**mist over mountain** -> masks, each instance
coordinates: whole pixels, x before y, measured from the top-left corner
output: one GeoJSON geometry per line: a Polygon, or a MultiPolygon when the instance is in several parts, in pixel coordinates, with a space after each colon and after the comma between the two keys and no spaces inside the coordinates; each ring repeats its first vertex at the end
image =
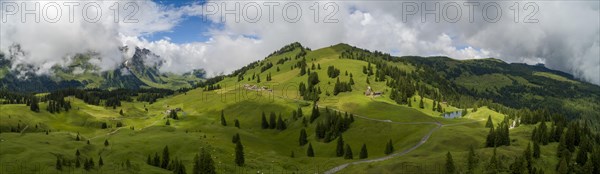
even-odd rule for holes
{"type": "Polygon", "coordinates": [[[166,88],[169,89],[188,88],[192,86],[203,78],[205,74],[203,70],[195,70],[182,74],[175,74],[167,72],[161,72],[160,69],[165,60],[160,57],[149,50],[137,47],[133,48],[124,47],[120,48],[124,56],[129,51],[133,52],[132,58],[124,58],[124,61],[113,69],[104,70],[95,63],[103,60],[99,54],[94,52],[80,53],[75,55],[70,59],[65,61],[69,62],[66,66],[56,65],[52,66],[49,73],[43,73],[39,71],[40,67],[30,64],[18,64],[18,57],[28,54],[21,50],[19,45],[13,45],[9,54],[0,53],[0,87],[11,91],[38,92],[52,91],[58,89],[74,87],[75,88],[99,88],[103,89],[122,88],[136,89],[146,87],[166,88]]]}

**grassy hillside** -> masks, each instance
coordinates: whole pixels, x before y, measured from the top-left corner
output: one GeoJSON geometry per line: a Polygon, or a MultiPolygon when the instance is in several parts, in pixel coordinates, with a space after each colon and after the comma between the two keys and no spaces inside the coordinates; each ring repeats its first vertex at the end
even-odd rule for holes
{"type": "MultiPolygon", "coordinates": [[[[441,98],[428,93],[419,91],[408,98],[412,104],[400,104],[389,97],[394,89],[387,84],[392,78],[386,75],[386,81],[377,81],[374,75],[363,74],[363,67],[369,66],[370,62],[357,59],[341,59],[343,53],[352,48],[344,43],[316,50],[307,49],[298,44],[293,44],[228,76],[202,87],[163,98],[153,103],[134,101],[130,102],[122,101],[121,106],[115,108],[89,105],[74,96],[66,97],[73,107],[70,111],[52,114],[46,111],[47,103],[40,103],[40,113],[33,112],[24,104],[0,104],[0,163],[17,162],[22,168],[1,167],[2,173],[13,173],[19,171],[33,172],[37,170],[54,171],[57,157],[74,160],[76,151],[80,150],[82,158],[94,158],[96,166],[90,173],[174,173],[167,170],[146,164],[147,155],[162,154],[164,146],[169,147],[171,159],[180,159],[190,174],[192,170],[194,155],[204,148],[211,153],[218,173],[323,173],[337,166],[357,162],[362,164],[350,164],[339,173],[392,173],[429,171],[441,174],[447,151],[452,153],[459,170],[465,171],[464,163],[469,146],[474,146],[481,160],[478,171],[483,171],[493,149],[483,147],[489,128],[484,127],[489,116],[496,125],[509,116],[513,122],[519,118],[497,112],[492,108],[483,105],[466,105],[459,102],[455,105],[445,101],[447,94],[434,83],[426,83],[426,77],[417,82],[424,88],[442,94],[441,98]],[[327,114],[337,112],[353,114],[355,120],[343,134],[343,139],[352,149],[354,160],[336,156],[336,139],[326,142],[317,138],[316,131],[317,124],[324,122],[327,114]],[[321,90],[317,104],[321,114],[313,123],[303,123],[303,119],[310,119],[313,103],[299,95],[299,83],[307,83],[309,74],[300,75],[302,70],[296,66],[304,58],[310,73],[318,74],[319,82],[316,86],[321,90]],[[261,113],[268,115],[272,112],[282,117],[287,126],[286,130],[261,129],[261,113]],[[328,66],[339,69],[339,80],[343,82],[354,81],[350,91],[333,94],[337,78],[329,78],[328,66]],[[235,145],[232,141],[234,134],[239,134],[244,147],[246,165],[239,167],[234,163],[235,145]],[[300,146],[298,141],[301,129],[306,129],[308,139],[315,151],[315,157],[308,157],[306,153],[308,145],[300,146]],[[468,110],[467,115],[457,118],[443,118],[442,113],[468,110]],[[386,145],[391,139],[395,150],[391,159],[384,154],[386,145]],[[166,112],[177,108],[181,109],[178,120],[168,119],[166,112]],[[368,159],[358,160],[360,148],[364,144],[368,147],[368,159]],[[384,92],[381,96],[364,96],[368,86],[375,91],[384,92]],[[303,117],[294,118],[291,113],[300,107],[303,117]],[[433,109],[435,102],[444,108],[442,112],[433,109]],[[221,125],[221,111],[226,119],[227,126],[221,125]],[[105,166],[99,167],[97,161],[101,156],[105,166]],[[260,89],[264,86],[266,90],[256,90],[247,86],[255,85],[260,89]],[[234,120],[239,120],[240,128],[234,127],[234,120]],[[102,123],[107,123],[108,127],[102,130],[102,123]],[[418,106],[422,97],[423,107],[418,106]],[[208,86],[220,86],[213,90],[208,86]],[[122,123],[123,127],[116,127],[117,123],[122,123]],[[78,135],[82,140],[76,141],[78,135]]],[[[520,76],[499,74],[478,75],[465,73],[457,76],[456,83],[482,91],[496,90],[517,83],[539,85],[520,76]],[[490,80],[489,83],[475,83],[483,80],[490,80]]],[[[511,145],[497,148],[498,158],[509,162],[513,156],[520,154],[530,141],[533,125],[521,125],[510,130],[511,145]]],[[[556,142],[542,147],[542,157],[533,164],[547,173],[553,173],[557,163],[556,154],[556,142]]],[[[417,74],[426,71],[420,64],[409,61],[389,61],[389,65],[405,72],[417,74]]],[[[84,173],[85,169],[66,166],[63,170],[84,173]]],[[[168,85],[185,80],[174,78],[165,81],[168,85]]],[[[451,61],[448,66],[460,67],[462,63],[451,61]]],[[[382,66],[373,66],[373,72],[379,70],[382,66]]],[[[594,108],[593,103],[581,109],[594,108]]],[[[497,62],[493,59],[484,61],[497,62]]]]}

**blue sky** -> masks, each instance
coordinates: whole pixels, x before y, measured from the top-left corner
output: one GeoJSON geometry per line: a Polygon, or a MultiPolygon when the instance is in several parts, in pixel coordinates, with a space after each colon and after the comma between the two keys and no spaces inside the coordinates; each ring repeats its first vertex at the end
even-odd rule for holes
{"type": "MultiPolygon", "coordinates": [[[[212,23],[211,21],[202,19],[201,17],[195,16],[184,16],[178,24],[173,28],[169,31],[164,31],[153,33],[143,37],[150,41],[155,41],[163,39],[169,38],[172,43],[182,44],[183,43],[203,42],[207,41],[210,37],[206,32],[211,28],[215,27],[219,27],[220,24],[212,23]]],[[[159,4],[168,6],[179,7],[194,4],[203,4],[206,2],[203,0],[198,1],[196,0],[189,1],[185,0],[181,0],[167,1],[161,0],[163,1],[154,1],[159,4]]]]}

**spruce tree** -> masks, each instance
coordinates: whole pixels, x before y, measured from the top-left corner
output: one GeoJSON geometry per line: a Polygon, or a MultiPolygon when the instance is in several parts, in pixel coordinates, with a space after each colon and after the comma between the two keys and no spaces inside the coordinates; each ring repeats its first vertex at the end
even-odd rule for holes
{"type": "Polygon", "coordinates": [[[471,145],[469,149],[469,152],[467,162],[467,173],[469,174],[473,174],[476,172],[474,171],[477,166],[478,162],[478,158],[476,154],[473,146],[471,145]]]}
{"type": "Polygon", "coordinates": [[[303,117],[303,113],[301,108],[299,107],[298,106],[297,113],[298,118],[303,117]]]}
{"type": "Polygon", "coordinates": [[[494,127],[492,127],[494,126],[490,127],[490,130],[487,136],[486,141],[486,147],[496,147],[496,135],[494,131],[494,127]]]}
{"type": "Polygon", "coordinates": [[[161,168],[166,169],[169,165],[170,160],[170,156],[168,146],[165,146],[163,150],[162,161],[160,165],[161,168]]]}
{"type": "Polygon", "coordinates": [[[307,150],[307,156],[310,157],[314,157],[315,153],[314,155],[314,151],[311,143],[309,143],[307,150]]]}
{"type": "Polygon", "coordinates": [[[491,118],[491,114],[490,116],[489,114],[487,122],[485,126],[487,128],[492,128],[493,126],[493,122],[491,118]]]}
{"type": "Polygon", "coordinates": [[[224,116],[224,110],[222,110],[221,113],[221,125],[223,126],[227,126],[227,123],[224,116]]]}
{"type": "Polygon", "coordinates": [[[532,156],[537,159],[538,158],[540,158],[540,148],[539,143],[534,141],[533,149],[533,153],[532,156]]]}
{"type": "Polygon", "coordinates": [[[386,147],[384,153],[387,155],[391,154],[391,152],[392,154],[394,150],[391,138],[386,145],[386,147]]]}
{"type": "Polygon", "coordinates": [[[300,132],[299,141],[299,145],[302,146],[306,144],[307,143],[308,143],[306,130],[304,129],[303,128],[300,132]]]}
{"type": "Polygon", "coordinates": [[[232,144],[233,142],[234,144],[238,142],[239,140],[240,142],[240,137],[239,133],[237,133],[233,136],[232,140],[232,144]]]}
{"type": "Polygon", "coordinates": [[[269,120],[270,120],[269,124],[269,128],[271,129],[275,129],[277,125],[276,120],[276,114],[273,112],[271,112],[269,120]]]}
{"type": "Polygon", "coordinates": [[[453,160],[452,156],[450,152],[447,152],[446,157],[446,161],[445,165],[446,169],[446,173],[451,174],[457,173],[456,172],[456,167],[453,160]]]}
{"type": "Polygon", "coordinates": [[[532,154],[531,145],[529,142],[528,145],[524,151],[523,153],[523,157],[525,161],[524,161],[526,164],[528,170],[532,168],[532,154]]]}
{"type": "Polygon", "coordinates": [[[234,122],[235,127],[240,128],[240,124],[238,119],[235,119],[234,122]]]}
{"type": "Polygon", "coordinates": [[[262,116],[261,121],[262,119],[262,123],[261,125],[262,129],[268,129],[270,127],[268,122],[267,121],[266,117],[264,112],[262,112],[262,116]]]}
{"type": "Polygon", "coordinates": [[[152,155],[148,154],[146,162],[148,165],[153,165],[151,156],[152,155]]]}
{"type": "Polygon", "coordinates": [[[212,159],[208,153],[203,147],[199,156],[199,154],[196,154],[193,161],[194,161],[193,165],[192,174],[202,174],[206,173],[215,174],[214,167],[212,159]],[[209,158],[205,158],[207,157],[207,154],[209,158]],[[212,171],[211,169],[212,166],[212,171]]]}
{"type": "Polygon", "coordinates": [[[237,141],[235,149],[235,162],[237,166],[243,166],[245,162],[244,151],[243,146],[241,142],[242,141],[237,141]]]}
{"type": "Polygon", "coordinates": [[[285,125],[285,123],[281,117],[281,114],[280,114],[277,120],[277,124],[276,126],[278,130],[284,130],[288,127],[285,125]]]}
{"type": "Polygon", "coordinates": [[[40,111],[38,103],[38,101],[37,97],[33,96],[34,97],[31,97],[29,105],[30,106],[30,110],[35,112],[39,112],[40,111]]]}
{"type": "Polygon", "coordinates": [[[489,162],[487,168],[488,173],[498,173],[499,168],[501,167],[498,160],[496,156],[496,148],[494,148],[492,157],[491,157],[489,162]]]}
{"type": "Polygon", "coordinates": [[[557,168],[557,173],[562,174],[568,174],[569,172],[567,160],[566,161],[565,157],[562,157],[559,162],[557,168]]]}
{"type": "MultiPolygon", "coordinates": [[[[99,159],[98,164],[100,168],[104,165],[104,163],[102,158],[100,155],[99,159]]],[[[148,157],[148,159],[149,159],[149,158],[148,157]]]]}
{"type": "Polygon", "coordinates": [[[80,159],[78,158],[74,159],[77,160],[75,162],[75,166],[76,168],[80,168],[81,166],[80,159]]]}
{"type": "Polygon", "coordinates": [[[312,122],[317,119],[320,115],[320,113],[318,107],[317,105],[316,107],[316,101],[313,105],[313,106],[310,119],[310,123],[314,123],[312,122]]]}
{"type": "Polygon", "coordinates": [[[167,117],[167,120],[165,124],[165,125],[169,126],[170,125],[170,121],[167,117]]]}
{"type": "Polygon", "coordinates": [[[577,165],[582,166],[584,166],[586,163],[588,159],[587,153],[584,149],[580,148],[579,148],[576,158],[577,165]]]}
{"type": "Polygon", "coordinates": [[[60,157],[57,156],[56,161],[55,167],[57,171],[58,170],[61,171],[62,169],[62,163],[60,157]]]}
{"type": "Polygon", "coordinates": [[[160,167],[161,164],[159,163],[161,163],[160,158],[157,152],[156,151],[154,156],[152,165],[158,167],[160,167]]]}
{"type": "Polygon", "coordinates": [[[419,104],[419,107],[422,109],[424,109],[423,97],[421,96],[419,104]]]}
{"type": "Polygon", "coordinates": [[[362,144],[364,145],[361,147],[360,156],[359,154],[359,159],[364,159],[368,158],[368,154],[366,144],[362,144]]]}
{"type": "Polygon", "coordinates": [[[343,138],[343,137],[344,136],[340,135],[337,142],[336,151],[336,156],[339,157],[343,156],[345,151],[344,150],[344,143],[345,145],[343,138]]]}
{"type": "Polygon", "coordinates": [[[107,146],[109,145],[109,143],[107,139],[105,139],[104,145],[107,146]]]}
{"type": "Polygon", "coordinates": [[[353,153],[350,146],[348,145],[350,144],[346,144],[345,150],[344,159],[353,159],[353,153]]]}

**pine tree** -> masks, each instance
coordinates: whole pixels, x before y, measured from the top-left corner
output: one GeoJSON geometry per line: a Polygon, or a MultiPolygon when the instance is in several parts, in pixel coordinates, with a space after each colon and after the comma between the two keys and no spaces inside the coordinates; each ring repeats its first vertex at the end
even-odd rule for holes
{"type": "Polygon", "coordinates": [[[343,138],[343,137],[344,136],[340,135],[337,142],[336,151],[336,156],[339,157],[343,156],[345,151],[344,150],[344,143],[345,145],[343,138]]]}
{"type": "Polygon", "coordinates": [[[262,129],[268,129],[270,127],[268,122],[267,121],[266,117],[264,112],[262,112],[262,116],[261,121],[262,119],[262,123],[261,125],[262,129]]]}
{"type": "Polygon", "coordinates": [[[277,120],[277,124],[276,126],[278,130],[285,130],[287,127],[281,116],[281,114],[280,114],[277,120]]]}
{"type": "Polygon", "coordinates": [[[471,145],[469,149],[469,152],[467,162],[467,173],[469,174],[473,174],[476,172],[474,171],[477,166],[478,162],[478,158],[476,154],[473,146],[471,145]]]}
{"type": "Polygon", "coordinates": [[[526,164],[525,165],[526,161],[522,158],[524,157],[516,157],[514,161],[510,166],[511,173],[513,173],[518,174],[523,173],[527,171],[526,164]]]}
{"type": "Polygon", "coordinates": [[[307,143],[308,143],[306,130],[304,129],[303,128],[300,132],[299,141],[299,145],[302,146],[306,144],[307,143]]]}
{"type": "Polygon", "coordinates": [[[350,146],[348,145],[350,144],[346,144],[345,150],[344,159],[353,159],[353,154],[350,146]]]}
{"type": "Polygon", "coordinates": [[[170,156],[168,146],[165,146],[163,150],[162,161],[160,167],[164,169],[166,169],[169,165],[170,160],[170,156]]]}
{"type": "Polygon", "coordinates": [[[186,174],[186,172],[185,165],[180,161],[182,160],[178,160],[176,161],[177,165],[176,163],[175,168],[173,172],[175,174],[186,174]]]}
{"type": "Polygon", "coordinates": [[[451,174],[455,173],[456,171],[456,167],[452,158],[452,156],[450,152],[447,152],[446,157],[446,162],[445,167],[446,165],[446,173],[451,174]]]}
{"type": "Polygon", "coordinates": [[[81,166],[80,159],[78,158],[76,158],[75,166],[76,168],[80,168],[81,166]]]}
{"type": "Polygon", "coordinates": [[[221,113],[221,125],[223,126],[227,126],[227,125],[224,115],[224,110],[222,110],[221,113]]]}
{"type": "Polygon", "coordinates": [[[242,143],[240,142],[242,141],[237,141],[235,149],[235,162],[237,166],[243,166],[245,162],[244,152],[242,143]]]}
{"type": "Polygon", "coordinates": [[[303,113],[301,108],[299,106],[296,113],[298,117],[299,118],[303,117],[303,113]]]}
{"type": "Polygon", "coordinates": [[[37,97],[33,96],[34,97],[31,97],[29,105],[30,106],[30,110],[34,112],[38,112],[40,111],[38,103],[38,101],[37,97]]]}
{"type": "Polygon", "coordinates": [[[494,131],[494,127],[490,127],[490,130],[487,136],[486,141],[486,147],[496,147],[496,135],[494,131]]]}
{"type": "Polygon", "coordinates": [[[60,157],[57,156],[56,161],[55,168],[60,171],[62,170],[62,163],[60,157]]]}
{"type": "Polygon", "coordinates": [[[493,154],[488,164],[487,169],[488,173],[498,173],[499,168],[501,167],[498,160],[496,156],[496,148],[494,148],[493,154]]]}
{"type": "Polygon", "coordinates": [[[311,143],[309,143],[307,150],[307,156],[310,157],[314,157],[314,151],[311,143]]]}
{"type": "Polygon", "coordinates": [[[153,165],[153,162],[150,154],[148,154],[146,162],[148,165],[153,165]]]}
{"type": "Polygon", "coordinates": [[[533,150],[533,157],[537,159],[538,158],[540,158],[540,152],[541,154],[540,149],[539,143],[534,141],[533,150]]]}
{"type": "Polygon", "coordinates": [[[234,122],[235,127],[240,128],[240,124],[238,119],[235,119],[234,122]]]}
{"type": "Polygon", "coordinates": [[[109,143],[107,139],[105,139],[104,145],[107,146],[109,145],[109,143]]]}
{"type": "Polygon", "coordinates": [[[547,131],[547,127],[545,122],[543,120],[540,124],[538,131],[539,137],[540,137],[540,141],[542,144],[543,145],[547,145],[549,143],[549,139],[550,139],[547,131]]]}
{"type": "Polygon", "coordinates": [[[216,174],[215,165],[214,167],[214,162],[209,152],[203,148],[202,148],[201,152],[199,156],[197,155],[195,156],[194,161],[193,174],[216,174]]]}
{"type": "Polygon", "coordinates": [[[579,148],[576,158],[577,165],[582,166],[584,166],[586,163],[588,159],[587,153],[584,149],[580,148],[579,148]]]}
{"type": "Polygon", "coordinates": [[[273,112],[271,112],[269,120],[270,120],[269,126],[271,126],[268,128],[272,129],[275,129],[277,125],[276,120],[276,114],[273,112]]]}
{"type": "Polygon", "coordinates": [[[364,159],[368,158],[368,154],[366,144],[362,144],[364,145],[361,147],[360,156],[359,154],[359,159],[364,159]]]}
{"type": "Polygon", "coordinates": [[[600,148],[595,148],[592,152],[590,157],[590,161],[587,163],[592,163],[590,164],[595,167],[593,167],[593,172],[591,173],[600,173],[600,148]]]}
{"type": "Polygon", "coordinates": [[[523,153],[523,157],[525,161],[527,169],[530,170],[531,170],[532,166],[532,154],[531,145],[529,142],[528,145],[526,149],[525,149],[523,153]]]}
{"type": "Polygon", "coordinates": [[[314,123],[312,122],[317,119],[320,115],[320,113],[318,107],[316,105],[316,101],[313,105],[313,106],[310,119],[310,123],[314,123]]]}
{"type": "Polygon", "coordinates": [[[489,114],[487,122],[485,126],[487,128],[492,128],[493,126],[493,122],[491,118],[491,114],[490,116],[489,114]]]}
{"type": "Polygon", "coordinates": [[[391,152],[392,154],[394,150],[391,138],[386,145],[386,147],[384,153],[387,155],[391,154],[391,152]]]}
{"type": "Polygon", "coordinates": [[[153,166],[160,167],[161,164],[159,163],[161,163],[160,158],[157,152],[156,151],[153,159],[153,166]]]}
{"type": "Polygon", "coordinates": [[[558,164],[557,169],[557,173],[562,174],[568,174],[569,172],[567,160],[566,161],[565,157],[562,157],[559,163],[558,164]]]}
{"type": "Polygon", "coordinates": [[[233,136],[232,140],[232,144],[233,142],[234,144],[238,142],[239,140],[240,142],[240,137],[239,133],[237,133],[233,136]]]}

